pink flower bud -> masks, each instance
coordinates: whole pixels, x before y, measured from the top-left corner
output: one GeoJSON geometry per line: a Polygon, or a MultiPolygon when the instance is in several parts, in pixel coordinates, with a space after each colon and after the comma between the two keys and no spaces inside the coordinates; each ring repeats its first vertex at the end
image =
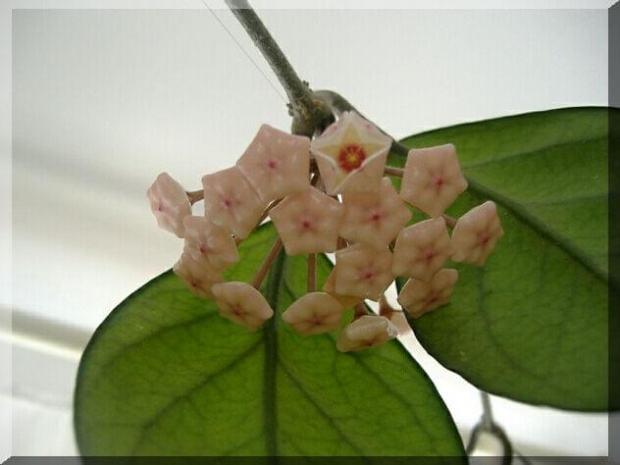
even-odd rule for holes
{"type": "Polygon", "coordinates": [[[355,296],[378,301],[381,295],[394,279],[392,272],[392,254],[386,249],[380,250],[361,244],[357,244],[340,250],[336,254],[336,264],[335,269],[336,277],[335,290],[339,295],[355,296]]]}
{"type": "Polygon", "coordinates": [[[461,171],[454,145],[447,144],[434,147],[418,149],[413,149],[409,152],[402,181],[400,195],[405,201],[424,212],[433,217],[440,216],[447,207],[453,203],[457,196],[467,188],[467,183],[461,171]]]}
{"type": "Polygon", "coordinates": [[[397,237],[394,249],[394,257],[392,270],[395,275],[413,277],[427,282],[438,271],[442,268],[453,252],[445,221],[442,217],[418,222],[402,230],[397,237]]]}
{"type": "Polygon", "coordinates": [[[183,222],[185,229],[185,243],[184,252],[191,256],[195,260],[203,263],[207,266],[213,269],[221,270],[238,261],[239,255],[236,244],[230,233],[223,228],[214,224],[204,217],[190,216],[186,216],[183,222]]]}
{"type": "Polygon", "coordinates": [[[241,282],[225,282],[213,286],[212,291],[219,309],[219,313],[222,317],[230,320],[247,328],[252,331],[258,330],[264,323],[264,322],[272,317],[274,313],[266,300],[259,291],[249,284],[241,282]]]}
{"type": "Polygon", "coordinates": [[[426,282],[413,278],[409,280],[401,290],[397,301],[404,307],[413,318],[418,318],[428,312],[448,303],[453,292],[456,283],[458,279],[458,271],[453,269],[442,269],[434,275],[430,281],[426,282]]]}
{"type": "Polygon", "coordinates": [[[338,301],[328,294],[323,292],[313,292],[303,296],[292,304],[282,315],[282,320],[293,327],[298,333],[304,336],[327,333],[336,330],[340,328],[343,312],[343,307],[338,301]]]}
{"type": "Polygon", "coordinates": [[[223,227],[234,234],[238,238],[243,239],[247,237],[255,227],[267,204],[259,198],[258,194],[237,166],[228,169],[204,176],[202,180],[204,191],[205,217],[214,223],[223,227]]]}
{"type": "Polygon", "coordinates": [[[194,259],[190,254],[183,253],[179,261],[173,266],[173,271],[181,280],[185,282],[191,291],[196,295],[203,298],[208,299],[212,298],[212,286],[223,281],[219,272],[194,259]]]}
{"type": "Polygon", "coordinates": [[[191,214],[191,206],[186,193],[182,186],[167,173],[161,173],[147,191],[147,196],[149,200],[152,211],[156,217],[159,227],[169,231],[181,238],[184,236],[183,218],[191,214]]]}
{"type": "Polygon", "coordinates": [[[305,190],[309,185],[309,148],[310,142],[307,137],[291,135],[264,124],[259,130],[253,141],[236,164],[257,192],[263,201],[267,202],[282,198],[289,194],[305,190]]]}
{"type": "Polygon", "coordinates": [[[453,260],[457,262],[466,262],[473,263],[478,266],[483,266],[491,253],[495,248],[497,243],[504,233],[497,211],[496,203],[488,201],[472,209],[459,219],[453,231],[452,239],[452,243],[454,250],[453,260]]]}
{"type": "Polygon", "coordinates": [[[369,315],[363,316],[349,324],[342,332],[337,343],[337,349],[342,352],[355,351],[384,344],[386,342],[397,337],[399,331],[394,324],[388,319],[382,316],[369,315]]]}
{"type": "Polygon", "coordinates": [[[393,188],[391,181],[387,178],[383,178],[380,190],[375,193],[350,193],[346,192],[343,196],[343,204],[345,212],[343,221],[340,231],[341,237],[354,242],[359,242],[380,249],[385,249],[394,239],[411,218],[411,213],[406,205],[393,188]]]}
{"type": "Polygon", "coordinates": [[[335,251],[337,247],[338,231],[343,213],[341,204],[334,199],[324,194],[315,188],[309,187],[305,191],[289,195],[279,204],[270,211],[270,216],[282,240],[287,254],[292,255],[310,253],[331,252],[335,251]]]}

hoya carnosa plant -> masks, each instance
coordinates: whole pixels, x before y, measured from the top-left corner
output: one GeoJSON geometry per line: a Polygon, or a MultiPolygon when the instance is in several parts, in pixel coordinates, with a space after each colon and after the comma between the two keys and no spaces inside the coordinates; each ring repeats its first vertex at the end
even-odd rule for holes
{"type": "Polygon", "coordinates": [[[444,214],[445,209],[467,188],[453,144],[410,150],[403,172],[385,164],[393,140],[356,112],[348,111],[316,138],[292,135],[263,124],[236,166],[202,177],[204,192],[181,195],[182,189],[167,173],[161,174],[148,191],[152,210],[161,226],[185,238],[184,252],[173,270],[198,297],[216,300],[221,316],[254,332],[275,313],[259,290],[281,247],[289,255],[309,254],[307,294],[296,300],[282,315],[282,319],[302,336],[341,331],[336,348],[343,352],[376,346],[396,337],[398,332],[388,316],[374,314],[363,301],[381,301],[397,277],[409,278],[397,300],[413,319],[448,303],[458,277],[458,271],[444,267],[451,258],[482,266],[504,233],[494,203],[489,201],[473,209],[457,220],[444,214]],[[222,273],[239,259],[236,247],[267,219],[271,219],[279,235],[250,282],[222,282],[222,273]],[[316,288],[316,254],[335,253],[335,266],[321,293],[316,288]],[[188,206],[204,199],[204,217],[192,216],[188,206]],[[386,173],[402,177],[399,193],[386,173]],[[431,216],[408,225],[412,217],[420,218],[424,215],[431,216]],[[352,317],[345,311],[352,306],[355,310],[352,317]]]}

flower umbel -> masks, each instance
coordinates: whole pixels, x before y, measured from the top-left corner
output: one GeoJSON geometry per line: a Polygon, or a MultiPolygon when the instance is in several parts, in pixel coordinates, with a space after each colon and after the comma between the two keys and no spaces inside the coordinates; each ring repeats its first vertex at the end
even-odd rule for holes
{"type": "Polygon", "coordinates": [[[415,319],[450,302],[458,277],[458,270],[443,268],[449,259],[483,265],[503,234],[496,205],[490,201],[474,208],[457,220],[443,213],[467,186],[459,165],[454,145],[448,145],[410,150],[404,170],[384,166],[393,140],[355,112],[346,112],[313,141],[306,137],[288,134],[264,124],[235,166],[203,177],[203,191],[187,192],[165,172],[160,175],[147,192],[151,206],[160,226],[185,239],[184,251],[173,270],[197,297],[216,300],[221,317],[256,332],[275,312],[260,291],[262,283],[282,249],[290,256],[308,254],[308,292],[293,302],[281,316],[286,325],[303,337],[342,330],[336,346],[341,353],[381,345],[399,334],[392,319],[406,325],[404,315],[415,319]],[[244,263],[236,247],[269,217],[279,235],[250,282],[224,282],[222,276],[233,263],[244,263]],[[335,265],[323,284],[323,291],[317,291],[317,254],[336,252],[335,265]],[[384,294],[398,276],[410,278],[397,298],[402,309],[391,307],[384,294]],[[414,214],[406,203],[432,217],[408,226],[414,214]],[[191,216],[191,204],[204,199],[205,216],[191,216]],[[380,315],[375,314],[363,303],[367,299],[380,302],[380,315]],[[385,175],[402,177],[400,193],[385,175]],[[355,310],[353,320],[340,330],[351,309],[355,310]]]}

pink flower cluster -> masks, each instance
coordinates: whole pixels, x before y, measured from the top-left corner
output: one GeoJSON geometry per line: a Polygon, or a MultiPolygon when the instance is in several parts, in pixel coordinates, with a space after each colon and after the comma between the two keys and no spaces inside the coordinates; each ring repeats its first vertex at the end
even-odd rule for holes
{"type": "Polygon", "coordinates": [[[308,291],[283,313],[282,320],[303,336],[341,330],[345,309],[356,308],[354,319],[341,331],[337,346],[340,351],[356,350],[380,344],[397,336],[398,332],[391,320],[392,311],[377,315],[366,310],[363,300],[383,301],[384,292],[398,276],[410,278],[398,296],[398,302],[414,319],[449,302],[458,276],[457,270],[444,267],[448,260],[483,265],[503,233],[495,204],[490,201],[472,209],[457,221],[445,215],[444,210],[468,187],[459,165],[454,146],[450,144],[410,151],[403,171],[385,166],[392,139],[354,112],[347,112],[314,140],[288,134],[264,124],[234,167],[203,176],[203,192],[189,193],[166,173],[160,174],[147,193],[158,224],[186,241],[182,255],[173,270],[198,297],[216,300],[221,316],[255,331],[275,313],[259,290],[266,271],[283,246],[287,255],[308,254],[308,291]],[[251,283],[222,281],[222,272],[240,258],[236,247],[268,216],[280,236],[251,283]],[[315,289],[315,254],[335,252],[335,265],[321,292],[315,289]],[[191,204],[203,198],[205,216],[192,216],[191,204]],[[430,217],[407,227],[412,217],[412,206],[430,217]],[[400,192],[396,191],[386,173],[402,176],[400,192]]]}

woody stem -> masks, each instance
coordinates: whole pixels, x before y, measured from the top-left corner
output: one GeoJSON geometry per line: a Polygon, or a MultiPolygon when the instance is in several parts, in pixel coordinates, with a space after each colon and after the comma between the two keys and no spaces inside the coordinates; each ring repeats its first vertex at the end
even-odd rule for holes
{"type": "Polygon", "coordinates": [[[279,236],[274,243],[271,248],[255,275],[251,283],[254,288],[259,289],[270,268],[277,257],[282,247],[282,241],[279,236]]]}

